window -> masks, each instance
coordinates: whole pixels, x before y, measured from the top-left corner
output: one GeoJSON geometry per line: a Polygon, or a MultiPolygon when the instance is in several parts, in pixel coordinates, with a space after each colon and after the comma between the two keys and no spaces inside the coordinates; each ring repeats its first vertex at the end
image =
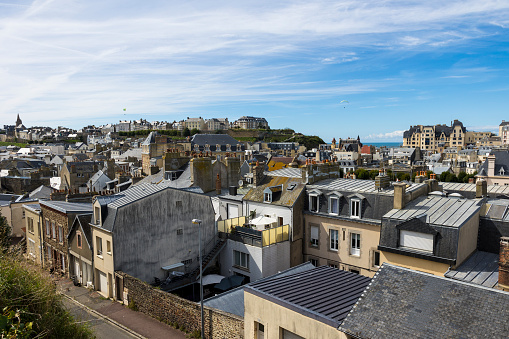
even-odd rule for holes
{"type": "Polygon", "coordinates": [[[373,265],[371,266],[376,267],[378,268],[380,265],[380,252],[378,251],[373,251],[373,265]]]}
{"type": "Polygon", "coordinates": [[[28,218],[27,221],[28,226],[28,230],[30,233],[34,233],[34,231],[33,218],[28,218]]]}
{"type": "Polygon", "coordinates": [[[51,247],[48,246],[47,249],[47,256],[48,260],[51,260],[52,258],[52,252],[51,247]]]}
{"type": "Polygon", "coordinates": [[[182,207],[182,201],[176,201],[175,204],[176,202],[176,207],[182,207]]]}
{"type": "Polygon", "coordinates": [[[35,256],[35,241],[29,238],[28,244],[27,248],[28,246],[28,251],[31,256],[35,256]]]}
{"type": "Polygon", "coordinates": [[[360,256],[360,234],[355,233],[351,233],[351,249],[350,254],[356,256],[360,256]]]}
{"type": "Polygon", "coordinates": [[[328,266],[332,268],[338,269],[340,267],[336,264],[332,263],[328,263],[328,266]]]}
{"type": "Polygon", "coordinates": [[[234,266],[241,267],[239,268],[249,269],[249,254],[234,250],[234,266]]]}
{"type": "Polygon", "coordinates": [[[271,194],[269,193],[264,193],[264,202],[271,202],[271,194]]]}
{"type": "Polygon", "coordinates": [[[177,235],[183,235],[183,229],[181,228],[182,229],[177,229],[177,235]]]}
{"type": "Polygon", "coordinates": [[[330,232],[330,249],[336,251],[338,250],[339,232],[340,231],[331,229],[330,232]]]}
{"type": "Polygon", "coordinates": [[[50,224],[49,220],[45,220],[46,226],[46,234],[49,238],[50,234],[50,224]]]}
{"type": "Polygon", "coordinates": [[[111,255],[111,243],[108,239],[107,242],[107,253],[111,255]]]}
{"type": "Polygon", "coordinates": [[[319,230],[317,226],[311,226],[310,229],[310,242],[312,246],[318,246],[319,242],[319,230]]]}
{"type": "Polygon", "coordinates": [[[360,211],[361,205],[361,201],[359,200],[352,200],[351,203],[351,217],[358,218],[360,218],[361,214],[361,209],[360,211]]]}
{"type": "Polygon", "coordinates": [[[309,210],[312,212],[318,212],[319,205],[318,202],[318,196],[316,195],[310,195],[309,198],[309,210]]]}
{"type": "Polygon", "coordinates": [[[330,200],[330,206],[329,213],[332,214],[338,215],[339,213],[339,199],[336,197],[331,197],[330,200]]]}
{"type": "Polygon", "coordinates": [[[62,226],[58,226],[58,241],[61,243],[63,243],[63,230],[62,226]]]}
{"type": "Polygon", "coordinates": [[[255,327],[257,331],[257,335],[256,338],[259,339],[263,339],[264,337],[264,325],[256,322],[254,323],[258,325],[255,327]]]}
{"type": "Polygon", "coordinates": [[[100,223],[100,209],[99,207],[95,207],[95,222],[98,226],[100,223]]]}
{"type": "Polygon", "coordinates": [[[429,252],[433,252],[433,241],[434,237],[433,234],[427,234],[423,233],[404,230],[400,230],[400,247],[406,247],[411,249],[429,252]]]}
{"type": "Polygon", "coordinates": [[[283,219],[283,217],[278,217],[278,226],[282,226],[284,222],[283,219]]]}
{"type": "Polygon", "coordinates": [[[309,261],[313,266],[318,267],[318,261],[319,260],[315,259],[310,258],[309,261]]]}
{"type": "Polygon", "coordinates": [[[82,236],[81,232],[77,231],[79,232],[76,232],[77,238],[77,247],[81,249],[82,247],[82,236]]]}
{"type": "Polygon", "coordinates": [[[52,226],[52,238],[55,239],[56,239],[56,226],[54,221],[51,222],[52,226]]]}
{"type": "Polygon", "coordinates": [[[98,256],[102,256],[102,239],[100,237],[96,237],[96,252],[98,256]]]}
{"type": "Polygon", "coordinates": [[[356,269],[350,269],[350,272],[357,274],[360,274],[360,271],[356,269]]]}

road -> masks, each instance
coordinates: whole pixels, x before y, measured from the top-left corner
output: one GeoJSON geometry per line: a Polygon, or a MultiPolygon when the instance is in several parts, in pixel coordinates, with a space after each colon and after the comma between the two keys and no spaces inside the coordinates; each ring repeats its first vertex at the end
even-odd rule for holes
{"type": "Polygon", "coordinates": [[[108,339],[112,338],[119,339],[125,339],[140,338],[139,336],[135,336],[132,334],[124,330],[105,319],[92,313],[87,309],[72,301],[64,297],[63,302],[64,305],[70,312],[75,318],[77,321],[84,322],[88,322],[96,335],[97,339],[108,339]]]}

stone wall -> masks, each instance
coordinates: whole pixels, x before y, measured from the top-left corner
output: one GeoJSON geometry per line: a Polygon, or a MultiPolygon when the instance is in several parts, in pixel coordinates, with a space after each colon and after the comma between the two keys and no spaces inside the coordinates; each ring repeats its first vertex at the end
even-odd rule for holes
{"type": "MultiPolygon", "coordinates": [[[[123,277],[124,295],[127,295],[128,303],[139,311],[161,321],[171,324],[177,324],[181,327],[184,327],[191,332],[201,330],[200,319],[200,304],[182,298],[170,293],[157,289],[142,281],[122,272],[116,272],[117,275],[123,277]]],[[[214,309],[206,307],[204,307],[205,338],[243,338],[244,328],[244,321],[241,317],[214,309]]]]}

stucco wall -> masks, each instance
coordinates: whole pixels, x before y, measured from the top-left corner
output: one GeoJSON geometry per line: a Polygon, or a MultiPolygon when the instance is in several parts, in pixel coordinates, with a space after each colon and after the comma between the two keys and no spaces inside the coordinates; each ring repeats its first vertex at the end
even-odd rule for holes
{"type": "Polygon", "coordinates": [[[380,225],[375,225],[369,224],[314,215],[306,215],[306,235],[304,245],[304,250],[307,261],[311,258],[317,260],[319,265],[337,264],[338,268],[346,270],[354,269],[359,270],[362,275],[372,277],[378,268],[373,266],[373,251],[377,250],[379,244],[380,234],[380,225]],[[355,256],[350,254],[351,242],[351,233],[355,233],[360,234],[360,256],[355,256]],[[330,230],[338,230],[339,239],[338,246],[338,251],[330,250],[330,230]],[[311,245],[310,236],[310,226],[315,226],[319,227],[319,243],[317,247],[311,245]]]}
{"type": "Polygon", "coordinates": [[[475,251],[477,247],[479,228],[479,211],[474,216],[467,221],[459,230],[459,237],[458,242],[457,259],[454,268],[459,266],[475,251]]]}
{"type": "Polygon", "coordinates": [[[381,263],[388,263],[408,268],[419,271],[441,276],[449,269],[449,265],[428,260],[426,260],[398,254],[381,251],[381,263]]]}
{"type": "Polygon", "coordinates": [[[198,267],[198,226],[191,223],[192,219],[202,219],[202,242],[205,254],[209,252],[214,246],[217,239],[217,231],[214,220],[214,211],[210,198],[204,195],[168,188],[118,209],[113,230],[115,269],[120,270],[145,281],[150,282],[156,277],[164,280],[168,274],[161,267],[191,259],[192,263],[185,267],[188,272],[198,267]],[[182,234],[177,234],[178,229],[182,229],[182,234]]]}
{"type": "Polygon", "coordinates": [[[282,338],[281,333],[283,328],[307,339],[316,338],[326,339],[329,338],[346,338],[346,335],[335,328],[291,310],[271,302],[245,291],[244,296],[245,309],[244,318],[244,336],[246,339],[251,338],[256,338],[255,323],[259,323],[264,325],[264,339],[277,339],[282,338]]]}

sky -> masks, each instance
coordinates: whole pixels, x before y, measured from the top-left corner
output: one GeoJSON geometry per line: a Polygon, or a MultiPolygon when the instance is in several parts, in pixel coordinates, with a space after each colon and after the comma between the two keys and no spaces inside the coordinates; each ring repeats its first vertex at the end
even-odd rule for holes
{"type": "Polygon", "coordinates": [[[190,117],[228,117],[230,122],[243,115],[265,117],[272,128],[291,128],[307,135],[318,135],[328,143],[333,138],[360,137],[363,142],[401,141],[403,131],[417,124],[449,124],[457,118],[470,130],[497,132],[501,120],[509,120],[509,0],[414,1],[384,0],[282,1],[154,1],[0,0],[0,124],[14,124],[18,113],[26,126],[65,126],[77,129],[90,124],[99,125],[143,118],[152,121],[176,121],[190,117]]]}

